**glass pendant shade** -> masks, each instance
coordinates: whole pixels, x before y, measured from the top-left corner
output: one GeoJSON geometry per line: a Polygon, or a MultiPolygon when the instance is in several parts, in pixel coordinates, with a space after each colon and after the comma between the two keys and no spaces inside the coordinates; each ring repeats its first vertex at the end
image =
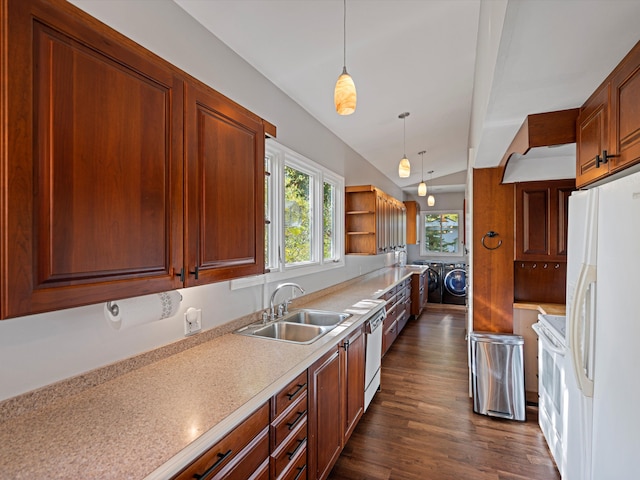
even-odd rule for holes
{"type": "Polygon", "coordinates": [[[342,72],[337,81],[334,92],[334,102],[337,113],[341,115],[350,115],[355,111],[357,98],[356,90],[354,82],[351,76],[347,72],[346,67],[344,67],[342,72]]]}
{"type": "Polygon", "coordinates": [[[429,195],[428,200],[427,198],[427,203],[429,207],[435,206],[435,197],[433,195],[429,195]]]}
{"type": "Polygon", "coordinates": [[[422,180],[418,187],[418,196],[424,197],[427,193],[427,186],[425,182],[423,181],[422,180]]]}
{"type": "Polygon", "coordinates": [[[398,170],[398,174],[400,178],[406,178],[410,176],[410,163],[408,159],[405,155],[401,160],[399,164],[398,170]]]}

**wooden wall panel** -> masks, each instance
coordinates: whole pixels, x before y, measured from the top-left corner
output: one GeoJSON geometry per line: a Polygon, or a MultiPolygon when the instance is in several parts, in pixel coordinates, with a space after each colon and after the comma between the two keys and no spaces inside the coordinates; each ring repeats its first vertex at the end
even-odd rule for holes
{"type": "Polygon", "coordinates": [[[508,333],[513,333],[514,272],[513,266],[514,252],[514,184],[500,184],[502,172],[500,167],[487,169],[474,169],[473,188],[473,299],[473,320],[474,330],[508,333]],[[495,247],[502,240],[501,247],[491,250],[482,246],[482,237],[489,231],[497,232],[499,236],[485,239],[486,246],[495,247]]]}

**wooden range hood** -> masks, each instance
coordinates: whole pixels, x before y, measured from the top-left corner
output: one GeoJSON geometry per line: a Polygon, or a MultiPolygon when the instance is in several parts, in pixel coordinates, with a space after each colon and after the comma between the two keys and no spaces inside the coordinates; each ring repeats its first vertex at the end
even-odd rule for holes
{"type": "Polygon", "coordinates": [[[525,155],[532,148],[567,144],[576,142],[576,122],[580,109],[576,108],[564,110],[528,115],[505,153],[499,165],[501,169],[501,184],[504,179],[504,175],[507,164],[513,154],[525,155]]]}

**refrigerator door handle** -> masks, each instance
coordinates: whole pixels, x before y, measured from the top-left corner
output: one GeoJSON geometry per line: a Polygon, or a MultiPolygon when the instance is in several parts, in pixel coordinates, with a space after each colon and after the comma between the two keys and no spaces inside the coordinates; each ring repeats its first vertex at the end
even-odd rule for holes
{"type": "MultiPolygon", "coordinates": [[[[591,331],[591,308],[586,309],[583,321],[581,313],[587,297],[587,293],[591,284],[596,282],[596,266],[583,264],[579,275],[575,293],[571,307],[570,324],[570,329],[571,333],[570,340],[572,360],[573,365],[578,387],[586,397],[593,397],[593,380],[588,377],[586,370],[585,360],[587,356],[583,350],[589,348],[589,344],[585,343],[585,335],[591,331]]],[[[593,352],[585,352],[589,355],[593,352]]]]}

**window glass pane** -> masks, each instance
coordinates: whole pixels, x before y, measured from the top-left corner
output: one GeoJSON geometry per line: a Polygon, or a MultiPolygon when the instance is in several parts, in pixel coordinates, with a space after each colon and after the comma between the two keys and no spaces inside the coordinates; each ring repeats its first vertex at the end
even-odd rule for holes
{"type": "Polygon", "coordinates": [[[434,213],[424,215],[424,247],[427,252],[448,253],[454,254],[459,252],[459,213],[434,213]]]}
{"type": "Polygon", "coordinates": [[[310,176],[289,166],[285,166],[285,190],[284,223],[285,263],[289,264],[312,261],[311,234],[312,230],[311,211],[311,205],[310,176]]]}
{"type": "Polygon", "coordinates": [[[324,181],[323,192],[323,258],[326,260],[335,258],[335,243],[334,239],[335,231],[335,186],[324,181]]]}

